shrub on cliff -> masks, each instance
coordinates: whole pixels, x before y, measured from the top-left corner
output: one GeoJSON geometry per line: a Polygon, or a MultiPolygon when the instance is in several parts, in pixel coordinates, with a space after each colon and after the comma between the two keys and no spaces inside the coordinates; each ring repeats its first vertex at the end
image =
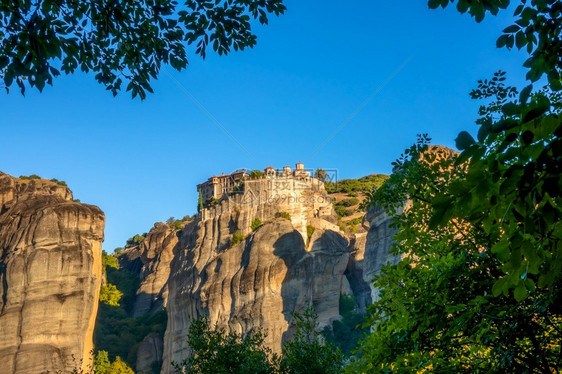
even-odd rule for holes
{"type": "Polygon", "coordinates": [[[251,226],[252,231],[254,231],[258,229],[262,224],[261,220],[258,218],[256,218],[252,221],[251,226]]]}
{"type": "Polygon", "coordinates": [[[110,360],[107,351],[100,350],[95,354],[93,361],[93,373],[98,374],[135,374],[133,370],[121,359],[118,355],[112,363],[110,360]]]}
{"type": "Polygon", "coordinates": [[[289,213],[285,212],[278,212],[275,214],[275,218],[283,218],[288,220],[291,221],[291,217],[289,213]]]}
{"type": "Polygon", "coordinates": [[[317,315],[310,306],[302,314],[296,313],[292,313],[292,317],[296,320],[296,331],[291,340],[285,342],[282,351],[282,357],[280,363],[280,373],[301,374],[337,374],[342,372],[345,358],[340,349],[325,339],[322,333],[318,332],[317,315]]]}
{"type": "Polygon", "coordinates": [[[172,361],[172,366],[179,372],[183,372],[199,374],[235,373],[302,374],[332,374],[341,373],[345,357],[337,347],[327,342],[318,330],[317,317],[312,308],[308,308],[301,314],[293,313],[293,317],[296,321],[296,331],[292,339],[284,344],[281,358],[264,345],[265,334],[259,331],[242,338],[235,333],[227,333],[225,329],[221,328],[212,329],[206,318],[192,321],[188,334],[188,342],[192,353],[190,358],[178,363],[172,361]]]}
{"type": "Polygon", "coordinates": [[[128,239],[126,243],[129,245],[136,245],[141,243],[144,239],[147,234],[145,233],[142,235],[137,234],[133,237],[128,239]]]}
{"type": "MultiPolygon", "coordinates": [[[[119,267],[117,258],[113,255],[108,254],[105,250],[102,250],[102,268],[103,272],[106,272],[106,269],[108,266],[114,268],[114,269],[118,269],[119,267]]],[[[116,250],[118,249],[117,247],[116,250]]]]}
{"type": "Polygon", "coordinates": [[[344,206],[340,205],[335,205],[334,208],[338,216],[343,217],[349,216],[353,214],[353,210],[349,209],[346,209],[344,206]]]}
{"type": "Polygon", "coordinates": [[[351,198],[345,199],[343,199],[335,204],[338,205],[345,207],[350,207],[359,204],[359,199],[355,197],[351,198]]]}
{"type": "Polygon", "coordinates": [[[253,374],[272,374],[277,373],[277,356],[272,353],[270,349],[264,346],[264,335],[260,331],[242,338],[235,333],[228,333],[222,328],[212,330],[207,319],[193,320],[187,336],[191,351],[191,357],[178,363],[172,361],[172,366],[179,372],[186,372],[195,374],[228,373],[253,374]]]}
{"type": "Polygon", "coordinates": [[[230,241],[230,243],[229,247],[232,247],[241,242],[245,239],[244,238],[243,234],[239,231],[237,229],[233,235],[230,241]]]}
{"type": "Polygon", "coordinates": [[[115,285],[108,283],[108,284],[100,287],[99,301],[105,304],[112,306],[120,306],[119,302],[123,294],[121,291],[119,291],[115,285]]]}

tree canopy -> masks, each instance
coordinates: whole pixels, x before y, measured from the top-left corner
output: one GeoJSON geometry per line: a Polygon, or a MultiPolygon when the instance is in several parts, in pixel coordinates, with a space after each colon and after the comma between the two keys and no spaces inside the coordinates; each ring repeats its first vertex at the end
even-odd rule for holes
{"type": "MultiPolygon", "coordinates": [[[[349,370],[365,372],[415,372],[550,373],[562,370],[562,275],[562,175],[561,171],[562,141],[560,66],[562,61],[560,33],[562,5],[559,1],[522,1],[515,11],[515,24],[506,28],[497,41],[497,47],[525,47],[530,55],[524,65],[528,68],[527,79],[533,83],[545,75],[549,85],[537,90],[532,85],[519,89],[506,85],[506,73],[499,71],[492,78],[479,81],[470,97],[486,101],[479,109],[479,130],[476,138],[464,130],[456,139],[459,156],[428,146],[428,136],[422,136],[417,144],[408,149],[395,164],[395,173],[386,184],[369,196],[371,203],[383,206],[390,214],[395,213],[394,224],[398,229],[393,251],[403,259],[394,266],[386,265],[374,282],[380,298],[370,306],[367,327],[373,329],[362,343],[349,370]]],[[[509,1],[474,1],[462,0],[457,2],[458,11],[469,12],[480,22],[487,11],[493,14],[509,5],[509,1]]],[[[429,7],[447,6],[452,0],[431,1],[429,7]]]]}
{"type": "Polygon", "coordinates": [[[164,63],[179,71],[188,66],[188,47],[194,45],[194,53],[204,58],[209,47],[220,55],[255,46],[257,37],[252,31],[252,19],[266,25],[270,14],[283,14],[285,8],[281,0],[185,0],[181,5],[175,0],[150,0],[128,1],[106,0],[101,1],[59,0],[12,0],[0,2],[0,75],[7,90],[15,83],[23,95],[27,86],[36,88],[40,91],[62,72],[69,75],[77,70],[95,73],[95,79],[115,95],[126,85],[126,91],[131,91],[132,97],[146,98],[146,92],[153,92],[150,84],[159,74],[164,63]]]}

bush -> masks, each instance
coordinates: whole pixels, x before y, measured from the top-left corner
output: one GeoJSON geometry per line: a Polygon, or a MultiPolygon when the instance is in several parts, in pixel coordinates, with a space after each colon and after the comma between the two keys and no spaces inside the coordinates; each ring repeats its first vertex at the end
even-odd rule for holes
{"type": "Polygon", "coordinates": [[[359,199],[354,197],[355,198],[343,199],[335,204],[338,205],[340,205],[346,207],[354,206],[355,205],[359,204],[359,199]]]}
{"type": "Polygon", "coordinates": [[[105,273],[107,266],[117,269],[119,268],[119,266],[118,261],[116,257],[112,255],[107,254],[106,250],[102,250],[102,269],[105,273]]]}
{"type": "Polygon", "coordinates": [[[144,239],[146,235],[146,233],[142,235],[137,234],[133,237],[128,239],[126,243],[126,244],[131,245],[137,245],[141,243],[144,239]]]}
{"type": "Polygon", "coordinates": [[[188,338],[191,354],[190,358],[179,363],[171,362],[177,372],[186,372],[196,374],[221,373],[260,374],[271,374],[276,373],[277,358],[270,349],[264,346],[264,334],[257,332],[242,338],[235,333],[227,333],[225,329],[220,328],[212,331],[206,318],[192,321],[188,334],[188,338]]]}
{"type": "Polygon", "coordinates": [[[258,218],[256,218],[252,221],[251,226],[252,231],[254,231],[258,229],[262,224],[261,220],[258,218]]]}
{"type": "Polygon", "coordinates": [[[275,218],[283,218],[288,220],[291,221],[291,217],[289,213],[285,212],[278,212],[275,214],[275,218]]]}
{"type": "Polygon", "coordinates": [[[315,230],[315,227],[311,225],[307,225],[307,237],[310,239],[313,234],[315,230]]]}
{"type": "Polygon", "coordinates": [[[41,179],[41,177],[35,174],[32,174],[28,176],[21,175],[20,174],[19,179],[25,180],[40,179],[41,179]]]}
{"type": "Polygon", "coordinates": [[[260,178],[264,176],[264,173],[262,171],[258,170],[252,170],[250,173],[250,178],[255,179],[256,179],[260,178]]]}
{"type": "Polygon", "coordinates": [[[361,224],[363,220],[363,217],[357,217],[359,218],[355,218],[346,222],[346,224],[350,226],[355,225],[361,224]]]}
{"type": "Polygon", "coordinates": [[[354,194],[355,197],[358,192],[366,192],[371,191],[380,187],[389,177],[388,175],[378,174],[372,174],[374,175],[365,176],[358,179],[345,179],[337,182],[337,183],[326,181],[325,186],[326,190],[330,193],[343,192],[350,194],[354,194]]]}
{"type": "Polygon", "coordinates": [[[56,183],[58,185],[62,186],[67,187],[67,185],[65,181],[59,181],[59,180],[55,178],[51,178],[53,179],[50,179],[50,181],[56,183]]]}
{"type": "Polygon", "coordinates": [[[178,230],[183,228],[183,225],[182,220],[176,220],[175,217],[170,217],[166,222],[166,223],[169,227],[175,229],[173,228],[178,229],[178,230]]]}
{"type": "Polygon", "coordinates": [[[93,370],[95,374],[134,374],[134,371],[120,358],[122,357],[117,356],[114,362],[111,362],[108,355],[108,352],[101,350],[96,353],[93,360],[93,370]]]}
{"type": "Polygon", "coordinates": [[[190,347],[191,356],[179,363],[171,362],[177,372],[184,372],[198,374],[216,373],[267,374],[332,374],[341,373],[345,357],[337,347],[325,340],[317,330],[316,315],[310,307],[301,315],[296,313],[292,314],[296,321],[296,332],[292,340],[286,342],[282,350],[282,358],[280,358],[264,345],[265,335],[259,331],[242,338],[235,333],[228,333],[222,328],[212,330],[207,319],[192,320],[187,339],[190,347]]]}
{"type": "Polygon", "coordinates": [[[280,373],[286,373],[334,374],[342,372],[345,358],[340,349],[325,340],[321,333],[317,332],[318,325],[316,321],[317,317],[311,306],[301,314],[293,313],[292,315],[296,320],[296,330],[295,334],[291,340],[286,342],[282,350],[283,354],[280,364],[280,373]]]}
{"type": "Polygon", "coordinates": [[[353,214],[353,211],[345,208],[344,206],[339,205],[335,205],[334,208],[338,216],[343,217],[349,216],[353,214]]]}
{"type": "Polygon", "coordinates": [[[112,306],[120,306],[119,302],[123,294],[123,293],[118,290],[115,285],[109,283],[105,286],[101,286],[100,291],[99,297],[99,301],[105,304],[112,306]]]}
{"type": "Polygon", "coordinates": [[[135,365],[138,346],[149,333],[156,332],[163,336],[166,328],[167,320],[166,310],[161,310],[145,316],[133,318],[129,315],[134,304],[137,289],[140,282],[138,274],[125,268],[115,269],[108,266],[107,271],[108,282],[114,285],[123,294],[118,306],[111,306],[104,303],[100,303],[95,325],[94,338],[94,344],[97,350],[104,350],[108,352],[109,359],[116,360],[118,355],[130,366],[135,365]]]}
{"type": "Polygon", "coordinates": [[[241,242],[244,240],[244,237],[241,232],[237,230],[233,235],[230,241],[230,243],[229,247],[232,247],[241,242]]]}
{"type": "Polygon", "coordinates": [[[306,248],[308,248],[310,243],[310,240],[315,230],[315,227],[311,225],[307,225],[307,237],[306,248]]]}

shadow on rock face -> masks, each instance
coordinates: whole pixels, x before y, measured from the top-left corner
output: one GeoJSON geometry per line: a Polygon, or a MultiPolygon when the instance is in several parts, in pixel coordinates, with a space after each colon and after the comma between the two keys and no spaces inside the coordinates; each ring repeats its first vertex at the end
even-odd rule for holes
{"type": "Polygon", "coordinates": [[[313,258],[305,249],[305,244],[303,239],[299,232],[295,230],[294,231],[283,235],[273,244],[274,249],[273,254],[282,259],[287,269],[285,277],[282,283],[281,291],[281,295],[283,302],[283,308],[282,312],[289,326],[288,330],[283,335],[283,342],[290,338],[294,334],[293,318],[290,313],[301,311],[312,303],[312,268],[313,258]]]}

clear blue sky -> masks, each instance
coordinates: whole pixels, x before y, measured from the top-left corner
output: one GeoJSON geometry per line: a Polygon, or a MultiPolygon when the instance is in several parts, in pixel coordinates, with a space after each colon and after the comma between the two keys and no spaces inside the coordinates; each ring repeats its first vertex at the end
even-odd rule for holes
{"type": "Polygon", "coordinates": [[[77,199],[103,208],[107,218],[104,248],[109,251],[124,244],[127,238],[149,230],[154,222],[195,213],[197,200],[196,185],[211,175],[243,168],[280,167],[302,161],[306,167],[338,169],[339,178],[354,178],[373,173],[389,173],[391,162],[423,132],[429,133],[434,143],[454,147],[454,139],[460,130],[475,132],[474,122],[478,103],[470,100],[468,94],[478,79],[487,77],[500,68],[508,72],[512,83],[522,86],[524,74],[522,53],[495,49],[495,41],[501,30],[510,24],[512,9],[477,24],[467,15],[459,15],[455,9],[428,10],[426,1],[303,1],[289,0],[286,15],[271,19],[269,26],[257,28],[258,45],[253,49],[221,57],[210,54],[205,61],[192,56],[189,69],[180,73],[167,69],[220,123],[249,153],[240,148],[164,71],[154,85],[155,93],[142,102],[123,93],[114,98],[89,75],[76,74],[59,78],[41,94],[30,90],[23,98],[15,89],[8,95],[0,94],[0,170],[15,176],[33,174],[66,180],[77,199]],[[326,143],[336,129],[340,131],[326,143]]]}

